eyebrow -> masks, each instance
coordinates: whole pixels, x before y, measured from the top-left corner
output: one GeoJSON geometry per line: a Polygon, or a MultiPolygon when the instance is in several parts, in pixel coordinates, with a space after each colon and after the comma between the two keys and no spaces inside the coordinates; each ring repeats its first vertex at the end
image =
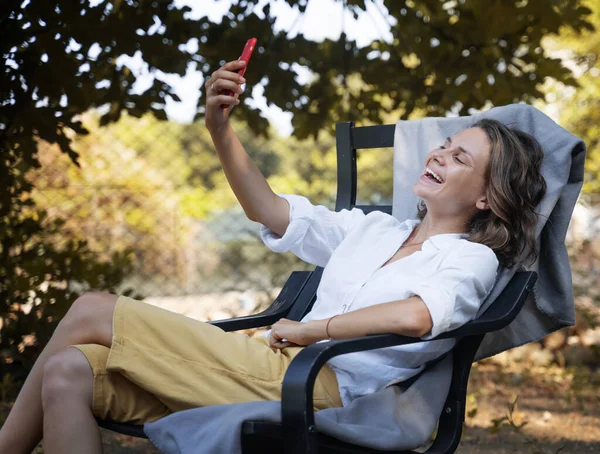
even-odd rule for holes
{"type": "MultiPolygon", "coordinates": [[[[458,146],[458,149],[462,152],[468,155],[474,160],[474,158],[472,154],[466,150],[461,146],[458,146]]],[[[452,140],[451,137],[447,137],[446,141],[447,140],[450,144],[452,144],[452,140]]]]}

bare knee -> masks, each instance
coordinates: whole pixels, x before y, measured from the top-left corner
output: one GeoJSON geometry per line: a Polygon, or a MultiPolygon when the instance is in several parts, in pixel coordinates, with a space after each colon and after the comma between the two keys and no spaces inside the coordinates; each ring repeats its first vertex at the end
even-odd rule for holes
{"type": "Polygon", "coordinates": [[[93,343],[110,347],[112,340],[112,322],[114,310],[118,296],[107,293],[93,292],[84,294],[75,300],[68,312],[59,325],[63,330],[72,340],[74,344],[93,343]]]}
{"type": "Polygon", "coordinates": [[[49,358],[44,365],[44,372],[42,386],[42,405],[46,408],[57,403],[64,402],[65,400],[82,399],[91,405],[93,386],[93,372],[84,354],[79,350],[75,348],[67,348],[67,349],[49,358]]]}

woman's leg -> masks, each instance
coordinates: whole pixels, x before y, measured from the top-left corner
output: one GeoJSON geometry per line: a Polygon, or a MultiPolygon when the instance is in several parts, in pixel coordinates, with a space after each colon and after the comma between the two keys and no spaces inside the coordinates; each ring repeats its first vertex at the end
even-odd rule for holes
{"type": "Polygon", "coordinates": [[[69,348],[51,357],[45,364],[42,391],[43,419],[43,440],[44,452],[48,454],[60,453],[64,454],[73,453],[102,454],[102,443],[99,428],[92,413],[93,372],[86,357],[80,350],[74,348],[69,348]]]}
{"type": "MultiPolygon", "coordinates": [[[[107,372],[120,376],[148,393],[161,402],[172,412],[203,406],[266,400],[279,400],[281,396],[281,384],[288,365],[303,348],[296,347],[279,350],[270,348],[266,338],[254,339],[240,333],[227,333],[215,326],[122,296],[114,313],[113,328],[113,343],[104,366],[107,372]]],[[[315,386],[315,406],[320,409],[341,405],[338,386],[335,374],[329,367],[323,367],[315,386]]],[[[107,419],[123,421],[122,415],[118,414],[107,419]]],[[[123,392],[116,390],[119,402],[123,402],[123,392]]],[[[102,405],[97,405],[95,414],[102,415],[102,405]]],[[[95,396],[94,401],[103,402],[109,399],[95,396]]],[[[85,352],[89,360],[92,355],[85,352]]],[[[109,391],[114,386],[106,386],[109,391]]]]}
{"type": "Polygon", "coordinates": [[[75,301],[70,309],[58,326],[52,337],[38,358],[29,374],[9,415],[0,432],[0,453],[24,453],[29,454],[37,445],[42,438],[43,428],[42,393],[42,384],[45,364],[50,357],[62,351],[70,345],[91,343],[110,346],[112,339],[112,319],[117,296],[104,293],[89,293],[83,295],[75,301]]]}

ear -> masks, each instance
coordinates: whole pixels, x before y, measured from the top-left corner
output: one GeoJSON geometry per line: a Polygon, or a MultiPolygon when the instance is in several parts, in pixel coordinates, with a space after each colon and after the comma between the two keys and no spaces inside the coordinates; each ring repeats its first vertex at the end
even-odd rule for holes
{"type": "Polygon", "coordinates": [[[489,210],[490,208],[486,198],[484,197],[483,197],[476,202],[476,207],[480,210],[489,210]]]}

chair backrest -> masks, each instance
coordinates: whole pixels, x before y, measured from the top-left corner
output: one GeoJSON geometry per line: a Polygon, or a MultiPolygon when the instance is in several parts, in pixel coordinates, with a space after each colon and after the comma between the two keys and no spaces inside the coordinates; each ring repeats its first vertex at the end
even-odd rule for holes
{"type": "Polygon", "coordinates": [[[357,185],[357,150],[362,149],[391,148],[394,144],[395,125],[382,125],[359,127],[355,127],[353,122],[345,122],[336,124],[337,170],[338,185],[335,211],[357,207],[367,213],[377,210],[392,214],[392,205],[356,205],[357,185]]]}

